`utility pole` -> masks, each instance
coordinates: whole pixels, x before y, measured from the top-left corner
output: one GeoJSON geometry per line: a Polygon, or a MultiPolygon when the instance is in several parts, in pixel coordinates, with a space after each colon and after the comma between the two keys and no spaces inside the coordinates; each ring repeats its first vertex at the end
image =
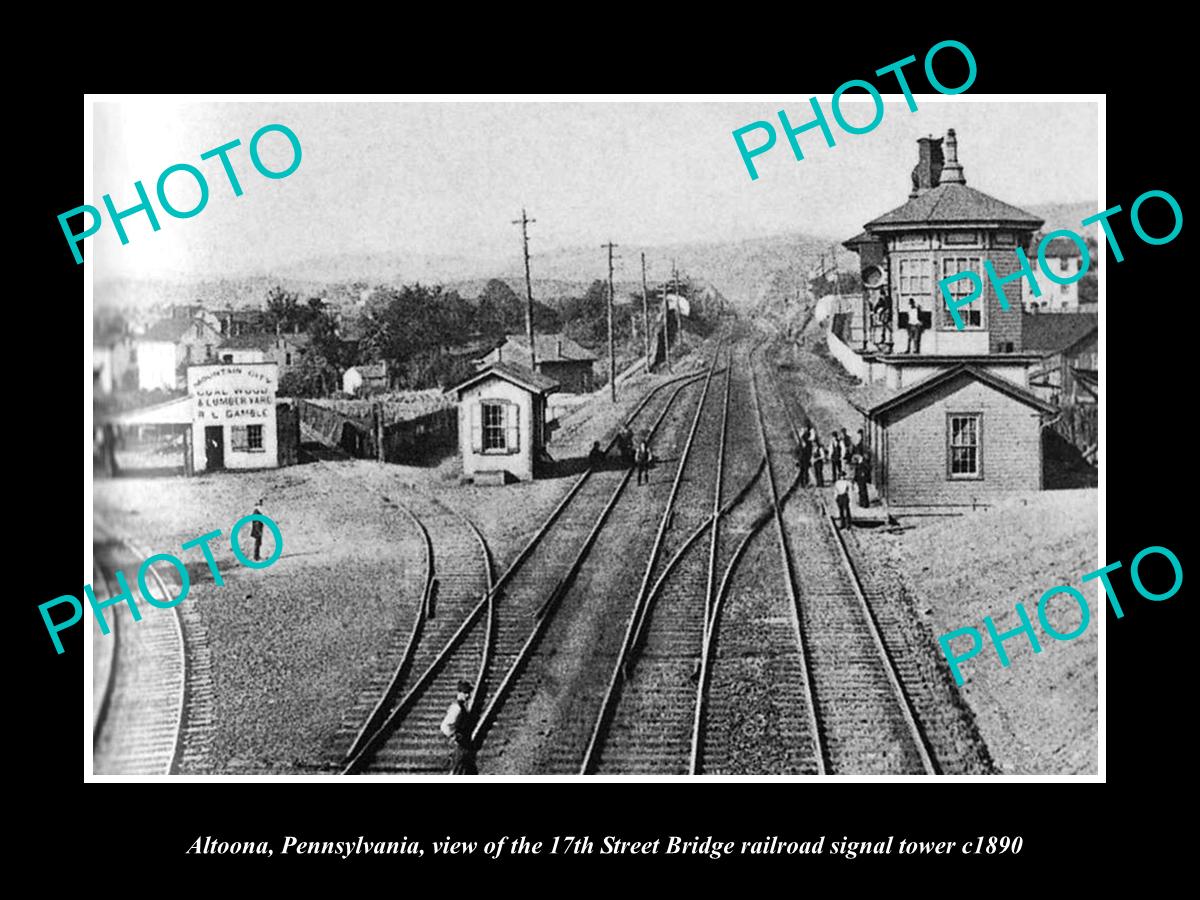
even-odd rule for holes
{"type": "Polygon", "coordinates": [[[521,219],[513,220],[512,224],[520,224],[522,228],[525,274],[527,290],[527,306],[526,315],[527,335],[530,352],[530,367],[532,371],[537,372],[533,316],[534,312],[531,283],[529,245],[527,229],[527,225],[537,221],[526,217],[526,210],[522,207],[521,219]]]}
{"type": "Polygon", "coordinates": [[[645,253],[641,252],[642,285],[643,313],[644,330],[645,330],[644,340],[645,352],[645,368],[647,373],[649,373],[651,364],[650,349],[650,336],[648,316],[648,305],[646,276],[645,253]]]}
{"type": "Polygon", "coordinates": [[[669,374],[671,371],[670,338],[669,340],[669,307],[667,297],[668,286],[665,279],[662,284],[663,335],[666,367],[669,374]]]}
{"type": "Polygon", "coordinates": [[[615,379],[616,375],[614,344],[614,298],[613,275],[613,249],[618,246],[610,241],[601,247],[608,249],[608,302],[607,307],[608,329],[608,343],[610,363],[610,389],[613,402],[617,400],[615,379]]]}

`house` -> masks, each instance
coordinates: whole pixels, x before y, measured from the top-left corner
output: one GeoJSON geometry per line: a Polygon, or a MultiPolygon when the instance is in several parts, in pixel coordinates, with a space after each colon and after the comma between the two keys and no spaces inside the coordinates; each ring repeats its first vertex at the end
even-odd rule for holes
{"type": "Polygon", "coordinates": [[[157,321],[134,340],[133,357],[138,369],[138,387],[144,390],[166,389],[173,390],[185,386],[185,372],[188,365],[216,361],[216,349],[222,340],[219,332],[201,318],[172,317],[157,321]]]}
{"type": "Polygon", "coordinates": [[[1028,346],[1044,354],[1040,365],[1031,375],[1031,389],[1060,408],[1060,415],[1051,423],[1054,431],[1081,453],[1086,461],[1095,464],[1099,447],[1098,414],[1098,317],[1093,313],[1075,312],[1026,314],[1025,335],[1028,346]]]}
{"type": "MultiPolygon", "coordinates": [[[[274,362],[240,364],[193,365],[188,367],[186,381],[191,409],[191,465],[194,472],[228,469],[272,468],[279,466],[279,441],[276,398],[278,371],[274,362]]],[[[298,417],[294,416],[294,428],[298,429],[298,417]]]]}
{"type": "Polygon", "coordinates": [[[239,309],[227,308],[219,314],[221,333],[227,337],[262,333],[268,330],[268,324],[265,310],[260,308],[245,308],[239,309]]]}
{"type": "MultiPolygon", "coordinates": [[[[1069,284],[1057,284],[1043,274],[1040,258],[1031,253],[1030,259],[1041,295],[1035,298],[1028,279],[1021,280],[1023,307],[1026,311],[1038,310],[1056,312],[1063,311],[1070,312],[1079,311],[1080,304],[1078,279],[1069,284]]],[[[1058,237],[1048,243],[1044,253],[1046,266],[1060,279],[1077,278],[1083,262],[1080,247],[1075,241],[1067,237],[1058,237]]]]}
{"type": "Polygon", "coordinates": [[[108,394],[116,390],[135,387],[137,383],[136,344],[133,336],[126,334],[121,334],[106,338],[93,340],[93,391],[98,394],[108,394]]]}
{"type": "Polygon", "coordinates": [[[512,362],[495,362],[482,369],[466,381],[452,389],[459,402],[459,442],[464,477],[480,480],[489,477],[504,479],[529,480],[534,477],[536,461],[541,457],[546,442],[545,416],[547,395],[558,389],[558,384],[547,376],[512,362]]]}
{"type": "Polygon", "coordinates": [[[387,364],[385,360],[377,363],[355,365],[347,369],[342,378],[342,390],[348,394],[355,394],[386,390],[388,386],[387,364]]]}
{"type": "MultiPolygon", "coordinates": [[[[535,335],[536,371],[557,383],[562,391],[569,393],[591,393],[596,387],[594,369],[597,356],[563,334],[535,335]]],[[[512,363],[525,368],[530,368],[529,339],[522,335],[508,335],[503,343],[477,362],[477,367],[482,369],[497,363],[512,363]]]]}
{"type": "Polygon", "coordinates": [[[218,359],[224,363],[247,363],[274,362],[278,367],[280,377],[297,368],[312,339],[306,334],[260,334],[229,335],[222,341],[217,350],[218,359]]]}
{"type": "MultiPolygon", "coordinates": [[[[1017,303],[1019,285],[1008,282],[1009,307],[1004,309],[983,264],[990,262],[999,279],[1019,272],[1016,248],[1028,249],[1043,220],[967,185],[953,128],[943,138],[921,137],[908,202],[866,223],[863,232],[845,245],[861,255],[864,301],[832,318],[826,338],[833,356],[865,383],[852,399],[866,419],[876,486],[889,504],[906,505],[971,503],[984,496],[1019,490],[1038,490],[1043,484],[1042,425],[1050,425],[1058,411],[1048,398],[1037,394],[1031,384],[1033,374],[1045,369],[1047,352],[1036,329],[1017,303]],[[959,330],[938,288],[939,280],[965,270],[977,273],[984,287],[980,298],[958,310],[965,326],[959,330]],[[846,316],[865,322],[876,304],[890,310],[885,316],[894,339],[878,334],[865,341],[846,316]],[[924,327],[919,346],[909,346],[906,331],[912,306],[924,327]]],[[[951,294],[962,297],[973,288],[969,279],[949,283],[951,294]]]]}
{"type": "MultiPolygon", "coordinates": [[[[146,407],[118,412],[98,411],[96,422],[107,473],[115,473],[117,460],[111,448],[116,446],[119,429],[151,429],[167,440],[179,439],[181,469],[188,475],[230,469],[270,468],[298,463],[300,437],[299,412],[295,404],[279,403],[276,398],[278,379],[274,362],[241,365],[209,364],[187,366],[185,380],[187,395],[146,407]]],[[[162,455],[163,462],[170,463],[170,456],[162,455]]]]}
{"type": "Polygon", "coordinates": [[[1006,378],[969,363],[955,363],[910,386],[898,389],[875,383],[850,399],[866,415],[874,458],[873,474],[877,490],[893,505],[949,505],[970,504],[1010,492],[1040,490],[1043,484],[1042,427],[1057,411],[1054,406],[1006,378]]]}
{"type": "Polygon", "coordinates": [[[1041,363],[1031,374],[1030,387],[1043,398],[1055,404],[1095,403],[1098,365],[1098,316],[1092,313],[1066,312],[1048,315],[1040,312],[1035,314],[1025,314],[1024,335],[1027,349],[1043,353],[1041,363]]]}

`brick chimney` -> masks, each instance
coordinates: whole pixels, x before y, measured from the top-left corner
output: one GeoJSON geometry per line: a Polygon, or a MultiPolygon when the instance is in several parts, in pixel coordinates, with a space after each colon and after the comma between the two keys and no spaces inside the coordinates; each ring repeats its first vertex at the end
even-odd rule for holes
{"type": "Polygon", "coordinates": [[[939,185],[943,167],[942,138],[923,137],[918,139],[919,156],[917,165],[912,172],[912,191],[909,196],[913,198],[939,185]]]}
{"type": "Polygon", "coordinates": [[[940,184],[966,184],[962,166],[958,161],[956,133],[954,129],[949,129],[946,134],[945,143],[946,150],[945,157],[945,163],[941,173],[940,184]]]}

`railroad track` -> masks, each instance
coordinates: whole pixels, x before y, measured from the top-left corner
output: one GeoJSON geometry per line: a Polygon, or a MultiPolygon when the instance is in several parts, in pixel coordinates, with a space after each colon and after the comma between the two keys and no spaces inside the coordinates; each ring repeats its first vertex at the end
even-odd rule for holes
{"type": "Polygon", "coordinates": [[[750,773],[825,774],[803,635],[799,623],[798,600],[791,560],[786,550],[780,509],[799,484],[796,475],[781,494],[776,480],[785,470],[785,462],[770,453],[754,360],[758,345],[748,353],[750,430],[756,435],[765,463],[765,505],[748,512],[754,516],[740,531],[741,537],[724,571],[707,632],[696,699],[690,773],[750,773]]]}
{"type": "MultiPolygon", "coordinates": [[[[648,487],[639,487],[616,499],[607,524],[561,601],[577,609],[573,617],[558,617],[547,626],[546,635],[515,679],[497,723],[506,743],[492,742],[484,747],[485,757],[505,752],[504,770],[550,774],[572,774],[578,771],[585,754],[591,726],[603,701],[605,683],[592,677],[596,671],[608,671],[618,655],[621,635],[609,625],[614,615],[625,615],[635,607],[639,588],[637,577],[643,563],[655,553],[637,536],[657,514],[669,483],[674,495],[681,471],[689,457],[695,424],[713,383],[718,352],[696,400],[670,405],[657,432],[654,449],[657,462],[648,487]],[[671,459],[680,433],[689,435],[676,459],[671,459]]],[[[498,766],[502,760],[486,760],[498,766]]]]}
{"type": "MultiPolygon", "coordinates": [[[[99,775],[166,775],[175,773],[181,758],[187,708],[187,648],[179,606],[166,609],[141,606],[142,620],[134,621],[126,603],[120,603],[104,610],[112,633],[98,639],[114,641],[107,683],[102,688],[105,698],[93,729],[93,770],[99,775]]],[[[154,566],[149,571],[150,588],[158,600],[170,599],[178,595],[178,584],[173,592],[154,566]]],[[[93,587],[98,600],[112,596],[110,584],[98,561],[93,571],[99,576],[93,587]]],[[[123,537],[115,541],[129,549],[139,561],[147,556],[123,537]]],[[[136,599],[138,587],[130,583],[131,593],[136,599]]]]}
{"type": "MultiPolygon", "coordinates": [[[[399,699],[436,663],[442,647],[451,639],[482,598],[489,596],[495,583],[491,551],[479,530],[469,518],[422,492],[408,492],[402,505],[385,493],[384,503],[402,510],[420,534],[425,548],[425,582],[412,616],[413,623],[395,668],[390,672],[377,673],[364,687],[359,704],[347,716],[337,742],[336,768],[344,768],[344,760],[356,757],[387,721],[399,699]]],[[[421,739],[422,734],[437,734],[447,697],[453,697],[456,681],[468,680],[481,691],[488,630],[485,626],[467,636],[452,659],[438,673],[409,714],[414,728],[389,742],[387,756],[376,761],[376,768],[413,772],[441,772],[445,766],[446,750],[421,739]]]]}
{"type": "Polygon", "coordinates": [[[594,722],[579,773],[675,773],[688,771],[693,722],[692,705],[705,628],[706,611],[712,600],[721,517],[747,495],[758,473],[750,475],[731,503],[722,506],[722,480],[731,385],[735,370],[732,348],[722,389],[702,396],[675,480],[609,682],[608,689],[594,722]]]}
{"type": "Polygon", "coordinates": [[[745,344],[734,351],[744,363],[728,365],[719,439],[692,464],[716,460],[700,495],[712,495],[715,511],[699,523],[695,499],[668,510],[663,520],[692,514],[691,526],[668,531],[674,545],[646,570],[658,577],[632,618],[604,708],[598,718],[581,773],[793,773],[938,772],[937,766],[858,581],[827,515],[806,491],[799,492],[791,451],[799,435],[793,415],[773,379],[760,385],[759,342],[747,351],[745,344]],[[757,456],[744,442],[723,453],[726,430],[737,441],[751,436],[762,459],[760,491],[742,490],[734,501],[721,505],[720,482],[743,478],[757,456]]]}
{"type": "MultiPolygon", "coordinates": [[[[469,704],[477,723],[472,738],[480,746],[515,681],[571,584],[633,471],[589,468],[578,479],[507,570],[484,589],[483,595],[463,616],[457,614],[471,604],[457,604],[454,612],[447,610],[441,636],[457,623],[442,647],[432,638],[425,642],[419,664],[411,664],[411,675],[395,681],[406,686],[381,700],[370,720],[360,731],[341,766],[343,773],[410,771],[445,771],[449,749],[437,726],[460,678],[470,679],[476,688],[469,704]],[[546,573],[560,575],[547,591],[546,573]],[[552,529],[559,542],[544,540],[552,529]],[[564,573],[564,560],[572,560],[564,573]]],[[[628,418],[631,423],[644,413],[659,412],[650,433],[655,432],[680,392],[701,376],[693,375],[671,380],[648,394],[628,418]],[[663,404],[660,394],[670,386],[671,395],[663,404]]]]}
{"type": "MultiPolygon", "coordinates": [[[[797,622],[812,707],[809,721],[813,732],[810,748],[817,770],[833,774],[938,774],[940,770],[909,697],[895,659],[883,642],[876,619],[824,504],[813,492],[800,490],[791,497],[780,519],[785,565],[797,597],[797,622]]],[[[786,470],[798,432],[793,409],[773,374],[759,394],[765,412],[759,415],[773,470],[786,470]]],[[[740,617],[730,616],[725,621],[726,630],[740,617]]]]}

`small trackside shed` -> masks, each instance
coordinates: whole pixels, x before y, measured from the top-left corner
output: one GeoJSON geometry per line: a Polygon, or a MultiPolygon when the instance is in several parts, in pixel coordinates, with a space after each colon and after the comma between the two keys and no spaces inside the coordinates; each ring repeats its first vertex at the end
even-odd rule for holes
{"type": "Polygon", "coordinates": [[[545,442],[546,397],[558,389],[557,382],[526,367],[510,363],[493,363],[453,389],[459,402],[459,439],[464,477],[504,474],[518,480],[530,480],[534,477],[536,463],[543,453],[545,442]]]}
{"type": "Polygon", "coordinates": [[[1058,409],[1011,380],[966,362],[949,368],[884,397],[856,403],[866,416],[875,465],[876,486],[890,505],[965,505],[1009,492],[1041,490],[1043,481],[1042,426],[1058,409]]]}

